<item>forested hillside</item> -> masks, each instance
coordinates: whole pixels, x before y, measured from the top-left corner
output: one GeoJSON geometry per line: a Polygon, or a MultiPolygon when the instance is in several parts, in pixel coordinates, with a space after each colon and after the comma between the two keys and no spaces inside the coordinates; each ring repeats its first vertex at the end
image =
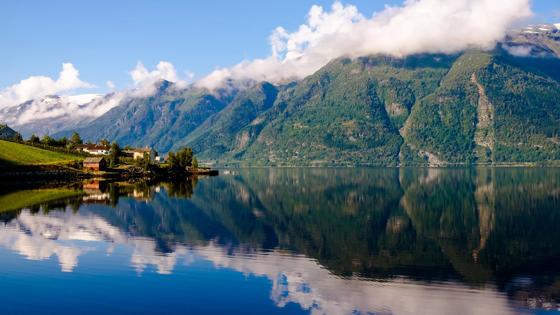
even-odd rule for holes
{"type": "Polygon", "coordinates": [[[490,52],[474,50],[455,55],[427,54],[398,58],[377,55],[353,59],[336,59],[312,75],[300,81],[276,86],[266,82],[256,83],[248,89],[215,92],[194,88],[179,90],[163,81],[157,93],[152,97],[131,99],[77,131],[87,140],[109,139],[118,141],[121,145],[152,146],[162,152],[190,145],[203,160],[219,163],[239,163],[249,165],[431,165],[538,162],[548,163],[560,160],[560,59],[553,57],[516,57],[499,48],[490,52]]]}

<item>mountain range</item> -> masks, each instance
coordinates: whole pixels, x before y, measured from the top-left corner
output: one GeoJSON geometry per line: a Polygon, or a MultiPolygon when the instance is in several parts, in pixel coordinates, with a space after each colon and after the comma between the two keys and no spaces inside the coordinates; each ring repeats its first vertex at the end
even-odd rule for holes
{"type": "Polygon", "coordinates": [[[399,58],[380,55],[335,59],[315,73],[301,80],[279,84],[255,82],[246,88],[231,87],[216,92],[193,86],[180,88],[167,81],[158,81],[156,94],[146,97],[128,97],[99,117],[75,122],[53,136],[68,136],[76,130],[86,140],[110,139],[123,145],[152,146],[162,153],[190,145],[202,160],[223,164],[236,163],[255,165],[378,165],[508,163],[560,161],[560,31],[556,25],[537,25],[513,32],[492,51],[470,50],[452,55],[438,54],[422,54],[399,58]]]}

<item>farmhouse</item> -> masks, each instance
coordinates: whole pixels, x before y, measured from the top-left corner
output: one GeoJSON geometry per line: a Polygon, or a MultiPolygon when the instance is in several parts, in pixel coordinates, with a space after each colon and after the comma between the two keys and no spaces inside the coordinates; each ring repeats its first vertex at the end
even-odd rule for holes
{"type": "Polygon", "coordinates": [[[94,155],[108,155],[110,152],[110,147],[108,146],[99,145],[95,144],[87,144],[83,145],[80,145],[76,146],[76,150],[88,153],[94,155]]]}
{"type": "Polygon", "coordinates": [[[124,150],[123,153],[129,157],[133,158],[135,160],[140,159],[147,155],[151,161],[155,161],[158,154],[156,151],[148,147],[144,147],[146,148],[136,148],[124,150]]]}
{"type": "Polygon", "coordinates": [[[107,164],[104,158],[102,157],[92,157],[90,158],[86,158],[83,163],[84,168],[87,169],[91,170],[102,171],[106,169],[107,164]]]}

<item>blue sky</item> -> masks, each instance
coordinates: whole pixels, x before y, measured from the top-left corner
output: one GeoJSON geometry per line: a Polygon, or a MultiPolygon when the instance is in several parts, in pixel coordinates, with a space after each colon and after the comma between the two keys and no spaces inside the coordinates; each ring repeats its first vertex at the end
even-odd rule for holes
{"type": "MultiPolygon", "coordinates": [[[[200,77],[219,67],[231,66],[242,60],[267,56],[270,52],[268,38],[274,28],[281,25],[291,32],[305,21],[306,15],[312,5],[319,4],[329,8],[333,1],[306,0],[265,1],[259,0],[235,1],[169,1],[128,0],[118,1],[33,1],[19,0],[15,1],[3,1],[0,5],[0,25],[2,45],[0,52],[0,87],[5,87],[33,75],[57,76],[63,62],[71,62],[79,71],[83,80],[98,85],[102,91],[107,80],[112,80],[120,89],[131,83],[129,72],[140,61],[150,69],[161,60],[173,62],[181,77],[189,70],[200,77]]],[[[533,0],[534,21],[552,22],[560,20],[560,0],[533,0]]],[[[383,9],[384,4],[399,4],[403,1],[375,0],[354,0],[343,2],[356,5],[362,14],[370,17],[373,12],[383,9]]]]}

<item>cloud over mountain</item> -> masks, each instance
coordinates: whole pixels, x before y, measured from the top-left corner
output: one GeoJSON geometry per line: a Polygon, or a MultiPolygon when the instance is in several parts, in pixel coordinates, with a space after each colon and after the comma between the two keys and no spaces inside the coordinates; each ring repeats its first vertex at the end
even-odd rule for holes
{"type": "Polygon", "coordinates": [[[41,97],[70,91],[82,88],[91,88],[95,85],[82,81],[79,77],[79,71],[70,63],[63,63],[58,79],[54,79],[46,76],[32,76],[4,89],[0,91],[0,109],[19,104],[32,99],[41,97]]]}
{"type": "Polygon", "coordinates": [[[71,95],[74,90],[82,88],[91,88],[96,87],[79,79],[79,71],[70,63],[65,63],[58,79],[42,76],[33,76],[0,91],[0,121],[16,127],[25,134],[36,133],[40,135],[51,134],[64,129],[93,119],[102,115],[128,98],[146,97],[155,93],[158,80],[165,80],[173,82],[177,88],[186,87],[186,82],[179,77],[173,65],[165,61],[160,61],[153,69],[149,70],[141,63],[129,72],[133,84],[124,90],[116,91],[115,84],[108,80],[107,86],[112,92],[104,96],[100,94],[89,94],[71,95]]]}
{"type": "Polygon", "coordinates": [[[131,92],[132,96],[137,97],[143,97],[151,95],[155,93],[156,89],[155,83],[161,80],[164,80],[172,82],[179,88],[187,86],[187,83],[179,77],[175,68],[172,63],[165,61],[160,61],[153,70],[149,71],[140,61],[134,69],[130,71],[130,75],[134,83],[134,87],[131,92]]]}
{"type": "Polygon", "coordinates": [[[507,31],[517,22],[532,15],[530,0],[407,0],[400,6],[386,6],[384,10],[368,18],[359,12],[357,7],[339,2],[335,2],[329,11],[320,6],[315,5],[309,11],[306,22],[292,33],[281,27],[276,28],[270,37],[271,53],[268,57],[250,61],[246,60],[230,68],[218,69],[197,83],[198,85],[212,89],[222,86],[227,80],[264,80],[274,82],[295,78],[301,78],[314,72],[334,58],[345,56],[352,57],[381,53],[401,57],[417,53],[452,53],[473,47],[485,49],[490,49],[505,36],[507,31]]]}

